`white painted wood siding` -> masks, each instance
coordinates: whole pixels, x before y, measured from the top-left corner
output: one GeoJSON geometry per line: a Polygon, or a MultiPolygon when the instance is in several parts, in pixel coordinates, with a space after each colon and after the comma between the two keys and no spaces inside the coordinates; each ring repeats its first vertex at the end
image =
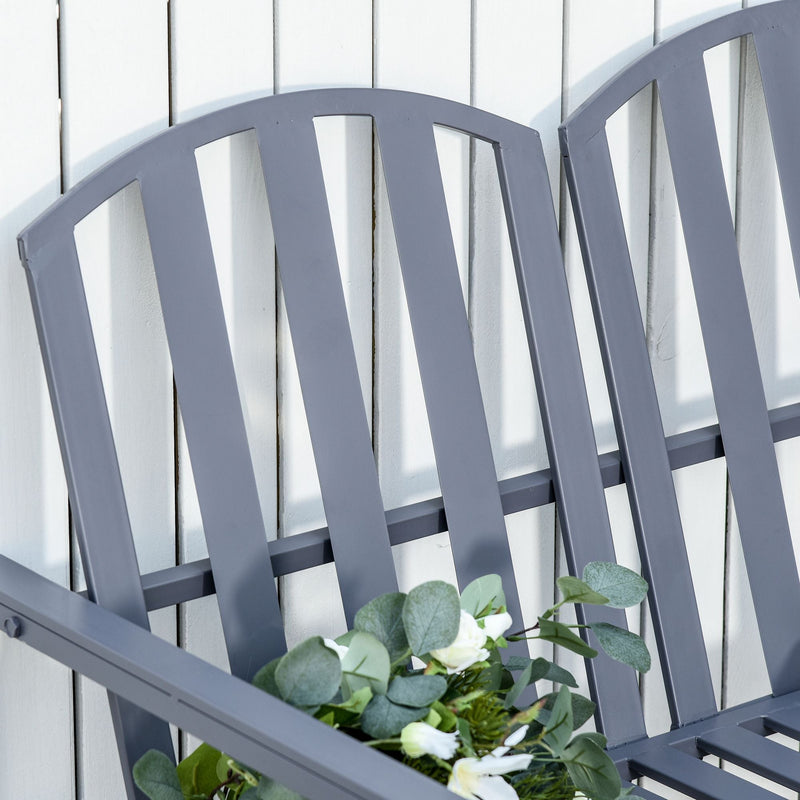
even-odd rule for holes
{"type": "MultiPolygon", "coordinates": [[[[420,91],[475,105],[540,129],[549,166],[599,447],[607,451],[616,445],[572,216],[561,178],[556,136],[558,122],[627,62],[670,35],[756,0],[212,0],[60,0],[0,0],[0,363],[4,378],[0,394],[0,550],[64,585],[81,586],[80,559],[71,535],[65,487],[15,234],[60,194],[112,156],[156,131],[233,102],[279,92],[326,86],[372,86],[420,91]]],[[[147,571],[205,556],[201,522],[172,382],[137,189],[129,186],[79,227],[77,237],[141,565],[147,571]]],[[[230,337],[268,535],[287,536],[325,523],[275,265],[274,248],[254,136],[241,134],[197,153],[230,337]]],[[[316,127],[358,363],[386,505],[391,507],[440,493],[377,149],[369,121],[325,119],[316,127]]],[[[436,131],[446,195],[498,474],[505,478],[547,465],[491,151],[452,132],[436,131]]],[[[609,137],[667,434],[715,421],[660,118],[648,89],[610,122],[609,137]]],[[[706,56],[730,199],[736,223],[768,399],[773,406],[800,400],[800,311],[753,50],[735,45],[706,56]]],[[[78,800],[106,800],[123,797],[104,691],[4,637],[0,641],[0,762],[0,797],[29,797],[29,770],[40,774],[40,796],[78,800]]],[[[766,691],[766,679],[722,461],[675,474],[715,687],[728,705],[766,691]]],[[[564,568],[553,507],[517,514],[507,521],[525,614],[531,617],[553,597],[553,572],[564,568]]],[[[314,633],[337,635],[345,626],[334,567],[279,581],[290,642],[314,633]]],[[[151,615],[155,632],[221,665],[227,664],[213,597],[151,615]]],[[[402,588],[434,576],[453,577],[448,534],[395,549],[402,588]]],[[[619,559],[638,566],[624,488],[607,492],[619,559]]],[[[654,731],[667,725],[666,703],[655,672],[643,684],[647,723],[654,731]]],[[[800,480],[800,444],[779,445],[780,470],[788,487],[800,480]]],[[[800,537],[800,499],[789,492],[790,516],[800,537]]],[[[647,616],[629,621],[650,636],[647,616]]],[[[191,737],[180,737],[184,754],[195,744],[191,737]]]]}

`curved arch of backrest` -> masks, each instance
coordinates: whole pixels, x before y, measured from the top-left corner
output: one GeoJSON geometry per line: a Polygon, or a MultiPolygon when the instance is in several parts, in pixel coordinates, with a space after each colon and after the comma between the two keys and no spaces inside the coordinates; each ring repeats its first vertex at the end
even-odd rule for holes
{"type": "Polygon", "coordinates": [[[739,260],[735,233],[726,191],[703,58],[705,50],[752,33],[759,61],[796,267],[800,269],[800,169],[795,142],[800,126],[800,3],[786,0],[731,13],[663,42],[614,77],[565,121],[560,130],[562,149],[613,404],[643,564],[651,583],[650,601],[673,721],[677,726],[711,715],[716,707],[711,684],[674,490],[664,447],[664,437],[605,130],[607,120],[639,91],[654,81],[657,86],[708,363],[752,592],[772,688],[777,695],[800,688],[800,658],[794,638],[785,635],[800,611],[800,591],[739,260]]]}
{"type": "MultiPolygon", "coordinates": [[[[493,143],[525,321],[571,567],[578,572],[588,560],[613,560],[614,554],[542,150],[537,132],[474,108],[430,97],[381,89],[312,90],[251,101],[178,125],[131,149],[73,188],[20,235],[21,254],[27,270],[84,562],[93,599],[145,627],[147,618],[74,240],[74,225],[119,190],[135,180],[140,187],[166,330],[232,670],[245,679],[284,648],[283,632],[221,304],[195,158],[198,146],[253,128],[258,138],[286,305],[343,600],[349,617],[372,596],[397,586],[338,267],[313,120],[324,115],[365,115],[375,122],[456,567],[461,584],[489,571],[502,574],[512,615],[521,614],[436,153],[433,125],[444,125],[493,143]]],[[[602,656],[592,666],[591,679],[600,694],[598,718],[612,742],[634,739],[644,731],[634,673],[602,656]]],[[[130,762],[151,745],[149,722],[122,730],[130,762]]],[[[626,624],[622,611],[590,608],[584,618],[626,624]]]]}

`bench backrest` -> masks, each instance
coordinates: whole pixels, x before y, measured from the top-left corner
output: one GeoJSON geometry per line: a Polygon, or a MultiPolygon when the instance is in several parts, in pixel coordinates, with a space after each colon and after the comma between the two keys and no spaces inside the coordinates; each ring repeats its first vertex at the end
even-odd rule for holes
{"type": "MultiPolygon", "coordinates": [[[[396,588],[394,567],[342,289],[313,120],[325,115],[366,115],[374,118],[458,580],[463,584],[489,571],[502,574],[512,616],[522,618],[434,141],[433,125],[443,125],[493,143],[528,339],[570,565],[577,572],[590,560],[613,560],[614,553],[573,325],[548,179],[538,135],[527,128],[465,106],[428,97],[378,90],[323,90],[255,100],[177,126],[126,153],[74,188],[21,235],[21,252],[27,270],[67,476],[73,513],[91,598],[146,628],[147,615],[84,291],[74,233],[76,223],[133,180],[139,183],[182,419],[184,423],[232,673],[246,679],[285,648],[281,616],[222,307],[194,150],[219,138],[254,128],[258,139],[286,306],[343,603],[348,619],[371,597],[396,588]]],[[[644,733],[634,672],[602,656],[591,667],[590,679],[600,701],[598,719],[612,741],[625,741],[644,733]]],[[[150,746],[170,751],[167,725],[111,698],[125,770],[150,746]]],[[[625,625],[623,611],[597,608],[586,611],[588,618],[625,625]]]]}
{"type": "Polygon", "coordinates": [[[679,725],[713,715],[716,707],[650,364],[606,131],[607,120],[642,89],[654,81],[661,110],[710,377],[761,640],[773,693],[780,694],[800,689],[800,648],[794,631],[800,608],[800,589],[739,256],[736,233],[728,199],[704,61],[707,49],[752,33],[762,79],[796,272],[800,279],[800,154],[796,144],[800,121],[800,4],[790,0],[744,10],[702,25],[659,45],[619,74],[574,113],[561,128],[562,150],[604,359],[644,571],[651,585],[650,602],[673,723],[679,725]]]}

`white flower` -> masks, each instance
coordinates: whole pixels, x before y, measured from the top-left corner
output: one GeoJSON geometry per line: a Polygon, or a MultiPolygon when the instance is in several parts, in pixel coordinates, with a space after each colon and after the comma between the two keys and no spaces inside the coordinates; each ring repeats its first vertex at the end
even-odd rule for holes
{"type": "Polygon", "coordinates": [[[455,641],[445,648],[431,650],[431,655],[447,668],[448,674],[453,674],[464,670],[473,664],[488,658],[489,652],[484,648],[487,638],[485,630],[480,627],[474,617],[462,609],[459,628],[455,641]]]}
{"type": "Polygon", "coordinates": [[[334,640],[328,638],[324,638],[323,641],[325,646],[335,652],[339,656],[340,660],[344,659],[349,649],[347,646],[337,644],[334,640]]]}
{"type": "Polygon", "coordinates": [[[506,612],[485,616],[482,620],[486,634],[491,638],[495,640],[502,636],[512,625],[512,617],[506,612]]]}
{"type": "Polygon", "coordinates": [[[506,737],[502,745],[496,748],[492,751],[492,755],[498,757],[503,756],[513,747],[521,742],[525,738],[529,725],[524,725],[506,737]]]}
{"type": "Polygon", "coordinates": [[[453,757],[458,747],[457,733],[447,733],[439,730],[424,722],[413,722],[404,727],[400,735],[403,751],[412,758],[418,758],[423,755],[428,754],[447,760],[453,757]]]}
{"type": "Polygon", "coordinates": [[[455,762],[447,787],[452,792],[470,800],[519,800],[515,789],[500,776],[510,772],[526,769],[532,759],[532,755],[526,754],[499,757],[492,754],[479,759],[473,758],[460,759],[455,762]]]}

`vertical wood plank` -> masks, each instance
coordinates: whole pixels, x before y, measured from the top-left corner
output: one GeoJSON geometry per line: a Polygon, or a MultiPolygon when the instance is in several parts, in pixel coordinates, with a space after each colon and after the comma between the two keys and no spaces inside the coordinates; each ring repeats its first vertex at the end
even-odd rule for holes
{"type": "MultiPolygon", "coordinates": [[[[361,383],[368,417],[372,407],[372,198],[372,120],[331,118],[315,121],[322,165],[361,383]]],[[[281,92],[329,86],[371,86],[372,71],[372,9],[369,0],[278,0],[276,26],[276,89],[281,92]]],[[[324,514],[283,300],[278,306],[278,392],[280,453],[280,536],[287,536],[324,524],[324,514]]],[[[281,593],[289,646],[311,635],[339,636],[346,628],[334,567],[330,565],[281,579],[281,593]]]]}
{"type": "MultiPolygon", "coordinates": [[[[274,247],[256,139],[250,131],[208,145],[196,153],[210,233],[244,416],[266,529],[274,538],[277,519],[277,455],[275,385],[275,282],[274,247]]],[[[173,0],[170,11],[172,114],[174,123],[181,122],[218,108],[273,92],[273,17],[271,5],[253,0],[173,0]]],[[[228,666],[216,599],[211,596],[182,606],[180,614],[180,634],[183,647],[227,670],[228,666]]],[[[208,555],[182,425],[179,434],[178,501],[179,553],[181,561],[191,561],[208,555]]],[[[200,742],[187,735],[182,743],[185,755],[200,742]]]]}
{"type": "MultiPolygon", "coordinates": [[[[548,462],[514,272],[498,184],[494,153],[488,145],[475,141],[472,154],[470,313],[480,380],[498,476],[502,478],[546,467],[548,462]]],[[[550,0],[535,4],[519,0],[496,6],[479,2],[473,4],[472,100],[475,106],[533,127],[541,131],[554,198],[558,198],[560,158],[555,134],[560,121],[563,0],[550,0]]],[[[550,506],[506,517],[525,625],[533,625],[538,614],[552,603],[555,544],[555,508],[550,506]]],[[[552,647],[536,647],[537,651],[552,655],[552,647]]]]}
{"type": "MultiPolygon", "coordinates": [[[[94,213],[77,229],[76,238],[83,261],[87,294],[137,549],[141,570],[162,568],[174,563],[173,435],[171,378],[137,186],[130,186],[94,213]]],[[[164,127],[168,119],[167,52],[167,18],[164,0],[147,0],[135,6],[91,0],[81,3],[64,3],[61,10],[61,72],[65,182],[68,187],[127,146],[164,127]]],[[[95,684],[79,679],[77,698],[78,797],[88,799],[124,796],[105,695],[95,684]]],[[[168,611],[152,615],[154,631],[170,640],[175,638],[175,614],[168,611]]],[[[81,583],[80,569],[75,569],[73,581],[81,583]]]]}
{"type": "MultiPolygon", "coordinates": [[[[0,359],[5,377],[0,390],[0,417],[4,422],[0,458],[3,523],[0,527],[0,551],[64,586],[70,583],[69,542],[66,490],[24,273],[19,263],[15,238],[18,231],[58,197],[60,187],[57,24],[55,2],[0,3],[0,150],[0,250],[2,285],[0,292],[0,359]]],[[[7,766],[0,775],[0,797],[23,797],[31,792],[30,769],[37,769],[37,790],[44,796],[74,798],[72,678],[69,670],[29,648],[3,637],[0,641],[0,661],[3,677],[0,686],[0,760],[7,766]]]]}
{"type": "MultiPolygon", "coordinates": [[[[563,109],[565,115],[571,112],[606,80],[653,45],[654,1],[632,4],[619,0],[566,0],[563,109]],[[619,19],[625,19],[625,25],[617,24],[619,19]]],[[[646,307],[649,220],[647,204],[642,200],[649,195],[650,173],[650,93],[646,91],[636,97],[609,121],[607,132],[636,281],[643,312],[646,307]]],[[[564,242],[566,267],[599,452],[616,449],[616,439],[572,211],[566,198],[562,198],[562,238],[564,242]]],[[[617,487],[606,492],[618,561],[638,571],[639,563],[625,487],[617,487]]],[[[582,662],[570,654],[560,654],[560,660],[577,673],[579,682],[585,686],[585,671],[582,662]]],[[[638,615],[628,614],[629,627],[640,630],[638,615]]],[[[566,567],[562,554],[558,571],[564,574],[566,567]]]]}
{"type": "MultiPolygon", "coordinates": [[[[376,154],[375,305],[375,389],[376,407],[374,432],[382,490],[388,508],[439,494],[439,487],[418,370],[379,159],[376,154]]],[[[382,88],[397,88],[431,94],[469,104],[470,100],[471,14],[469,4],[458,0],[443,0],[434,4],[418,0],[375,0],[375,85],[382,88]]],[[[469,149],[466,137],[446,131],[436,131],[436,139],[458,264],[466,297],[469,236],[469,149]]],[[[399,582],[404,591],[431,577],[456,582],[447,533],[395,548],[399,582]]]]}

